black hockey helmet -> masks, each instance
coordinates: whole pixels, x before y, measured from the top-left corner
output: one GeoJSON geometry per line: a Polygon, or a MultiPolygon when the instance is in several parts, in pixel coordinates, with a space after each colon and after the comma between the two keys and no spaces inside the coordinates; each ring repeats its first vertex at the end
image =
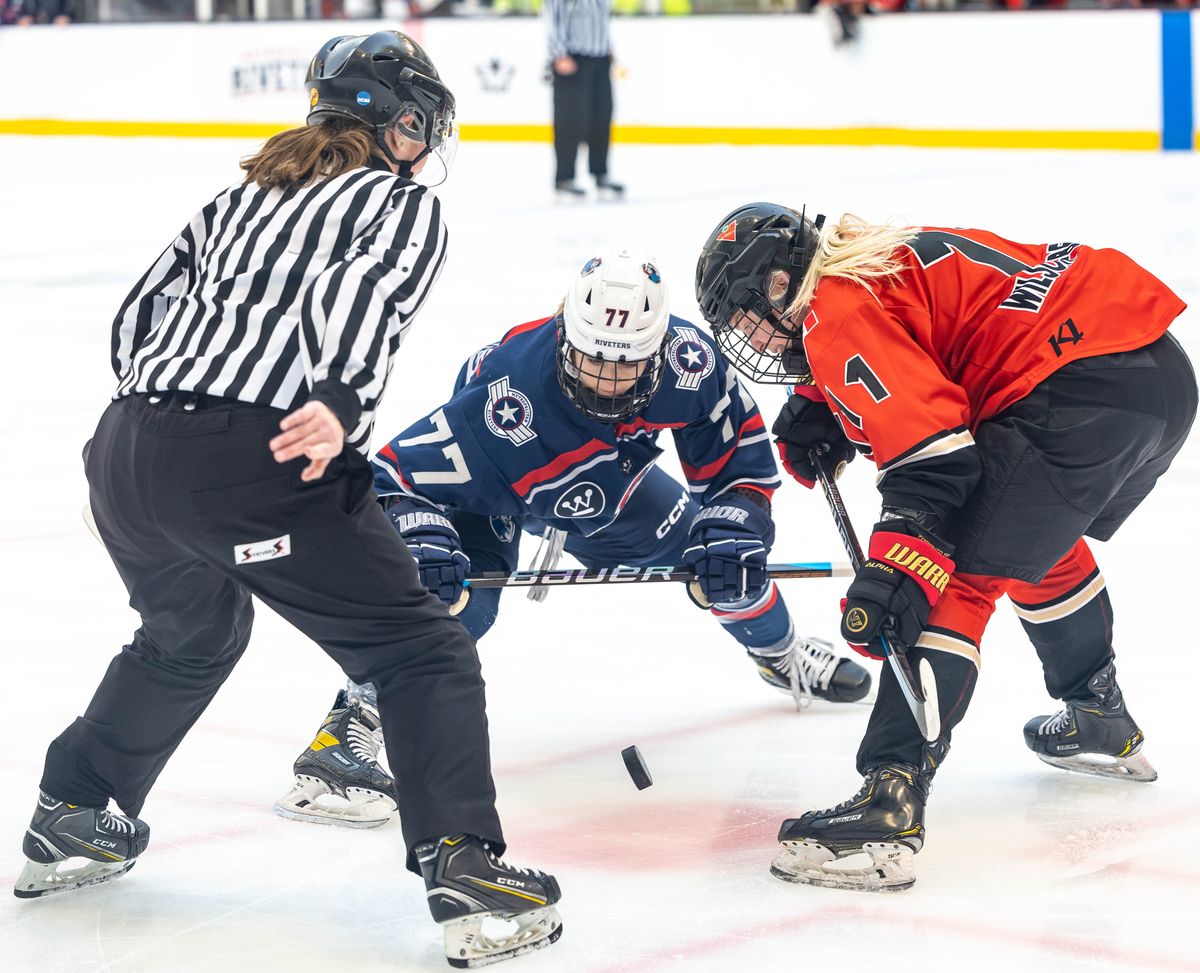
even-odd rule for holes
{"type": "Polygon", "coordinates": [[[307,117],[307,125],[318,125],[335,118],[351,118],[373,129],[381,150],[407,174],[405,164],[394,158],[385,141],[386,129],[396,124],[405,136],[427,146],[418,159],[431,151],[441,151],[453,142],[455,101],[424,49],[405,33],[385,29],[369,35],[335,37],[326,42],[312,59],[306,79],[311,109],[307,117]],[[400,119],[411,116],[409,123],[400,119]]]}
{"type": "Polygon", "coordinates": [[[784,324],[783,316],[793,301],[816,252],[824,215],[809,220],[804,213],[774,203],[758,202],[740,206],[720,221],[703,246],[696,268],[696,296],[701,312],[711,327],[718,347],[734,367],[754,381],[789,385],[812,381],[798,328],[784,324]],[[755,349],[746,330],[771,338],[776,346],[780,337],[790,339],[780,352],[755,349]],[[754,323],[750,329],[744,325],[749,319],[754,323]]]}

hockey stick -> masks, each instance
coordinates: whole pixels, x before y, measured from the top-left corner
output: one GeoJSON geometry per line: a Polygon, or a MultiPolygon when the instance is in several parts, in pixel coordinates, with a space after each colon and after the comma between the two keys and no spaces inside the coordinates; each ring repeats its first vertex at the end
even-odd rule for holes
{"type": "MultiPolygon", "coordinates": [[[[920,685],[915,679],[905,651],[888,625],[879,636],[885,656],[896,678],[902,693],[924,738],[929,742],[935,742],[940,734],[940,712],[935,680],[930,664],[923,658],[919,661],[920,685]]],[[[862,550],[824,453],[814,449],[809,451],[809,457],[816,471],[839,533],[856,572],[864,562],[862,550]]]]}
{"type": "MultiPolygon", "coordinates": [[[[498,572],[485,572],[467,576],[464,586],[470,588],[491,588],[604,584],[674,582],[691,582],[697,579],[694,572],[669,566],[615,567],[591,569],[567,569],[550,571],[518,570],[510,573],[498,572]]],[[[766,565],[767,575],[773,579],[803,579],[853,576],[854,570],[847,562],[810,562],[806,563],[785,563],[766,565]]]]}

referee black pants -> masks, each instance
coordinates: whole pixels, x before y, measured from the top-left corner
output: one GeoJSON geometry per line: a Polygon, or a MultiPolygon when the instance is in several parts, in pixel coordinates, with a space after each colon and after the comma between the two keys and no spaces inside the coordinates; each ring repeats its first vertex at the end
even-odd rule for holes
{"type": "Polygon", "coordinates": [[[595,177],[604,177],[608,171],[608,155],[613,108],[611,76],[611,58],[571,54],[577,66],[576,73],[569,75],[553,74],[553,119],[556,162],[556,182],[574,181],[579,143],[584,142],[588,145],[589,172],[595,177]]]}
{"type": "Polygon", "coordinates": [[[300,481],[303,459],[279,466],[266,444],[278,431],[283,411],[215,399],[185,412],[185,394],[174,394],[155,404],[141,395],[118,400],[105,410],[85,463],[96,524],[142,622],[131,641],[114,659],[84,714],[51,743],[41,786],[47,793],[73,804],[104,807],[111,797],[128,814],[137,815],[164,765],[232,670],[250,640],[254,595],[324,649],[356,683],[375,682],[411,870],[416,871],[411,849],[422,840],[466,831],[503,848],[491,773],[483,680],[474,644],[465,630],[419,582],[414,561],[374,499],[369,463],[348,448],[315,484],[300,481]]]}

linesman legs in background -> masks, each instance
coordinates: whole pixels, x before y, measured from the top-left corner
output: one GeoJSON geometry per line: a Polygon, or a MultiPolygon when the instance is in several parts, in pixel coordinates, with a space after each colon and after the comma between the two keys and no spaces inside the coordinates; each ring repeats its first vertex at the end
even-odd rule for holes
{"type": "Polygon", "coordinates": [[[553,119],[556,165],[555,194],[564,199],[582,199],[587,193],[575,182],[577,157],[580,143],[586,143],[588,150],[588,169],[594,180],[598,198],[612,200],[622,199],[626,188],[608,176],[608,159],[613,111],[611,56],[596,57],[574,54],[555,61],[553,67],[553,119]]]}

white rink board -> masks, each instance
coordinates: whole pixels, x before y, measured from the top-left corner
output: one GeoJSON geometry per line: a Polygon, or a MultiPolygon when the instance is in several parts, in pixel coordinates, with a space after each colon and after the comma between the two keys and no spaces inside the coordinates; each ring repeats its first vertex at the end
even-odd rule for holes
{"type": "MultiPolygon", "coordinates": [[[[872,127],[973,130],[1156,132],[1161,124],[1160,19],[1153,11],[1069,11],[1017,16],[1005,12],[874,17],[865,22],[860,44],[834,49],[825,20],[814,16],[618,18],[613,23],[618,124],[635,126],[833,129],[872,127]]],[[[65,30],[0,30],[0,59],[10,80],[0,95],[0,119],[292,123],[308,110],[302,76],[315,49],[336,31],[359,33],[401,25],[426,46],[459,99],[459,121],[466,125],[542,126],[549,122],[550,90],[545,80],[545,27],[536,17],[388,22],[334,22],[184,25],[84,25],[65,30]]]]}

